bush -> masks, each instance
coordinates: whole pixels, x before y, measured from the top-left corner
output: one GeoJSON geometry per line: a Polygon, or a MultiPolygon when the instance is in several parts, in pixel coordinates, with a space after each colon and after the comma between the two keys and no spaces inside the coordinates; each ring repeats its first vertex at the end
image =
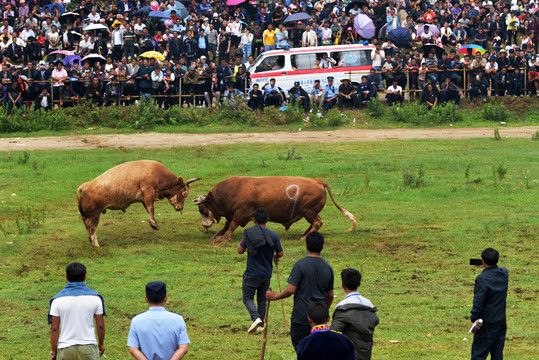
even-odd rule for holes
{"type": "Polygon", "coordinates": [[[463,117],[461,113],[453,102],[449,102],[436,106],[430,112],[425,104],[419,104],[415,101],[410,103],[404,103],[399,106],[395,106],[391,107],[394,118],[397,122],[412,123],[418,125],[435,125],[451,123],[462,121],[463,117]]]}
{"type": "Polygon", "coordinates": [[[367,107],[369,111],[369,115],[376,118],[380,117],[384,114],[385,110],[385,108],[380,101],[376,98],[373,98],[368,101],[367,106],[367,107]]]}
{"type": "Polygon", "coordinates": [[[506,122],[512,119],[512,116],[505,106],[501,104],[492,103],[488,103],[484,105],[481,114],[484,120],[496,122],[506,122]]]}

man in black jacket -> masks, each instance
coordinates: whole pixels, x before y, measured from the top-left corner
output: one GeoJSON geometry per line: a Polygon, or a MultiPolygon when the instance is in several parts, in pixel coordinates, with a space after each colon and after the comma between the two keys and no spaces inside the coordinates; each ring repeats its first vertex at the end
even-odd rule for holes
{"type": "Polygon", "coordinates": [[[300,106],[304,109],[305,113],[307,114],[309,113],[310,105],[310,99],[308,93],[301,87],[300,82],[296,81],[294,84],[294,87],[289,90],[289,94],[291,102],[291,104],[298,102],[300,106]]]}
{"type": "Polygon", "coordinates": [[[263,112],[264,106],[264,96],[263,92],[259,89],[259,85],[254,83],[253,88],[249,93],[249,96],[248,107],[252,109],[253,110],[259,109],[263,112]]]}
{"type": "Polygon", "coordinates": [[[361,283],[361,274],[358,270],[351,268],[347,268],[341,272],[342,287],[346,295],[345,299],[338,303],[335,309],[331,329],[337,331],[341,332],[349,338],[355,345],[355,360],[370,360],[373,346],[373,333],[375,328],[378,324],[379,320],[376,314],[377,308],[367,299],[359,294],[357,290],[361,283]]]}
{"type": "Polygon", "coordinates": [[[497,265],[499,258],[499,252],[492,248],[487,248],[481,254],[482,267],[486,269],[475,279],[473,306],[471,313],[471,318],[472,324],[479,319],[483,319],[483,326],[475,333],[471,353],[471,360],[485,360],[490,352],[491,360],[499,360],[503,359],[503,350],[507,328],[506,321],[506,305],[508,285],[508,272],[506,268],[499,268],[497,265]]]}

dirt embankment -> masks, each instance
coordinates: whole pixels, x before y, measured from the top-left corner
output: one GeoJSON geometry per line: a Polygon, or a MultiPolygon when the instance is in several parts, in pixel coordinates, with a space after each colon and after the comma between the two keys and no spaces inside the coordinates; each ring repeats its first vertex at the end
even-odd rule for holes
{"type": "MultiPolygon", "coordinates": [[[[184,146],[200,146],[220,144],[255,143],[286,143],[319,142],[325,143],[334,142],[347,142],[422,139],[465,139],[470,138],[493,137],[495,128],[451,128],[447,129],[348,129],[329,131],[312,131],[257,133],[189,134],[176,134],[154,133],[103,135],[85,135],[50,137],[22,138],[10,138],[0,139],[0,151],[35,150],[84,149],[109,148],[154,148],[184,146]]],[[[500,129],[501,136],[511,138],[528,138],[539,130],[539,126],[531,126],[527,127],[513,127],[500,129]]]]}

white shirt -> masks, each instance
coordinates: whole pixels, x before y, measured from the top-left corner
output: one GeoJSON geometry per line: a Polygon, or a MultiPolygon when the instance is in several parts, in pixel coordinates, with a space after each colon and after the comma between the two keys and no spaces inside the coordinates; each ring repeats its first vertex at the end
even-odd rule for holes
{"type": "Polygon", "coordinates": [[[91,22],[98,22],[100,20],[100,16],[97,12],[94,14],[90,13],[88,16],[88,17],[91,22]]]}
{"type": "Polygon", "coordinates": [[[374,307],[374,306],[371,301],[362,296],[357,292],[351,292],[341,301],[337,304],[336,308],[337,308],[344,305],[353,304],[358,304],[370,307],[374,307]]]}
{"type": "Polygon", "coordinates": [[[134,27],[134,32],[137,33],[142,33],[143,29],[147,26],[146,25],[142,23],[140,24],[135,24],[134,27]]]}
{"type": "Polygon", "coordinates": [[[402,87],[398,85],[395,88],[393,85],[389,87],[388,90],[392,92],[402,92],[402,87]]]}
{"type": "Polygon", "coordinates": [[[98,345],[95,337],[94,316],[103,314],[103,305],[100,297],[93,295],[84,295],[80,296],[67,296],[54,299],[51,305],[50,315],[60,317],[60,334],[58,342],[58,348],[61,349],[76,345],[98,345]]]}

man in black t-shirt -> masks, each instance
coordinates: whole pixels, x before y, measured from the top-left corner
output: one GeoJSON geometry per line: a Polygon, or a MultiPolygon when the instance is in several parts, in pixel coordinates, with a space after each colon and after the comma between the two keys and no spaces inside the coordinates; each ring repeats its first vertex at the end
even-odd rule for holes
{"type": "Polygon", "coordinates": [[[307,235],[306,240],[306,244],[308,256],[296,262],[288,279],[289,286],[280,294],[276,294],[272,291],[267,291],[267,299],[271,301],[286,298],[294,294],[294,304],[291,319],[291,324],[290,333],[293,346],[296,350],[299,342],[310,334],[311,327],[308,321],[308,308],[311,303],[318,301],[326,301],[329,309],[333,300],[334,275],[331,266],[321,257],[321,253],[324,243],[324,236],[318,232],[312,232],[307,235]]]}
{"type": "Polygon", "coordinates": [[[243,302],[250,314],[252,323],[248,331],[250,333],[254,331],[263,324],[266,306],[266,292],[269,288],[272,274],[272,259],[277,265],[279,260],[284,254],[280,242],[279,236],[273,231],[266,229],[266,225],[268,221],[268,211],[264,208],[255,209],[253,216],[255,224],[254,226],[246,229],[237,250],[239,254],[243,254],[247,249],[248,255],[247,262],[247,266],[243,276],[242,290],[243,296],[243,302]],[[254,301],[255,292],[257,295],[257,306],[255,306],[254,301]]]}

